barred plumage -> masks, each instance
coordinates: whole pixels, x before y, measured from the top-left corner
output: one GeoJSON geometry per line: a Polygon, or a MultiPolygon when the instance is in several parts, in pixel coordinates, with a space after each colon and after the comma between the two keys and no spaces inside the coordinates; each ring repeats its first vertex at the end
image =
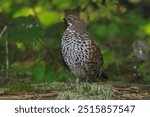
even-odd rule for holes
{"type": "Polygon", "coordinates": [[[90,36],[86,30],[86,27],[83,21],[81,20],[76,16],[72,15],[68,15],[65,19],[68,25],[69,25],[64,33],[61,44],[62,52],[62,53],[64,60],[68,66],[77,78],[76,82],[78,83],[80,77],[86,77],[87,79],[92,76],[95,77],[95,76],[99,77],[102,73],[102,66],[104,62],[103,59],[102,55],[99,48],[98,47],[94,41],[95,40],[92,40],[90,36]]]}

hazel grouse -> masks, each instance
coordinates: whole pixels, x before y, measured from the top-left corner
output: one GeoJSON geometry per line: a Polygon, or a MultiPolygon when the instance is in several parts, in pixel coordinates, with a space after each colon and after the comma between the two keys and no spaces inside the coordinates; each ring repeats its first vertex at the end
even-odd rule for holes
{"type": "Polygon", "coordinates": [[[64,33],[61,43],[62,54],[65,62],[70,69],[76,77],[76,84],[78,84],[81,77],[86,77],[86,81],[88,81],[93,78],[93,79],[101,76],[102,75],[107,77],[103,72],[102,67],[104,63],[103,57],[98,46],[97,46],[95,42],[91,37],[87,31],[85,23],[78,17],[74,15],[69,15],[65,17],[65,20],[68,25],[68,26],[64,33]]]}

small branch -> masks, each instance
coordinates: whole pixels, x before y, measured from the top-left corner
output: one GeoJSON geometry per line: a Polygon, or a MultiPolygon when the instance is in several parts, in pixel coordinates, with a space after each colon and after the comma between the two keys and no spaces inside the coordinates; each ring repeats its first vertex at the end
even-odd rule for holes
{"type": "MultiPolygon", "coordinates": [[[[6,40],[5,45],[6,49],[5,47],[6,55],[6,80],[8,78],[8,74],[9,64],[9,50],[8,46],[7,33],[6,36],[6,40]]],[[[4,30],[7,30],[7,26],[6,29],[4,30]]]]}
{"type": "Polygon", "coordinates": [[[3,75],[4,70],[3,65],[2,63],[1,68],[0,75],[3,75]]]}
{"type": "Polygon", "coordinates": [[[41,22],[35,9],[32,5],[31,8],[34,14],[36,20],[39,25],[43,27],[41,22]]]}
{"type": "MultiPolygon", "coordinates": [[[[5,46],[6,58],[6,78],[8,78],[8,74],[9,64],[9,56],[7,55],[9,55],[8,42],[7,37],[7,33],[6,36],[5,46]]],[[[2,37],[7,30],[7,26],[4,26],[3,30],[0,32],[0,38],[2,38],[2,37]]],[[[3,66],[2,64],[1,73],[3,72],[3,66]]]]}
{"type": "Polygon", "coordinates": [[[4,33],[7,29],[7,26],[4,26],[4,27],[0,34],[0,39],[2,37],[4,33]]]}

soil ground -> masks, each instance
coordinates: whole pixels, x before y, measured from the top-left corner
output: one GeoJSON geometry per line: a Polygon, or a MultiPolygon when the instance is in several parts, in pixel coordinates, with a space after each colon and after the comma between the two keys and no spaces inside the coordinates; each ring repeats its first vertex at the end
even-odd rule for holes
{"type": "MultiPolygon", "coordinates": [[[[115,90],[115,94],[117,98],[115,99],[128,100],[149,100],[150,98],[150,86],[148,85],[131,84],[120,83],[116,83],[109,82],[105,83],[106,87],[108,85],[109,87],[113,87],[115,90]]],[[[59,93],[62,93],[63,91],[54,90],[41,92],[40,90],[40,92],[36,91],[21,91],[13,92],[5,91],[6,89],[5,90],[1,89],[0,90],[0,99],[3,100],[27,100],[31,99],[35,100],[33,99],[46,100],[55,100],[59,93]]],[[[101,85],[101,83],[97,83],[97,85],[101,85]]]]}

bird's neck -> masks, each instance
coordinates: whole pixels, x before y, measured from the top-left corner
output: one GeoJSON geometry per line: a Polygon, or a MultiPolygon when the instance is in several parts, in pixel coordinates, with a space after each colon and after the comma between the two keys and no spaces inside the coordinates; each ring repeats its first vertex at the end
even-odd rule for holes
{"type": "Polygon", "coordinates": [[[85,24],[81,23],[78,23],[70,25],[67,29],[68,30],[72,32],[76,32],[81,33],[81,34],[86,33],[86,29],[85,24]]]}

